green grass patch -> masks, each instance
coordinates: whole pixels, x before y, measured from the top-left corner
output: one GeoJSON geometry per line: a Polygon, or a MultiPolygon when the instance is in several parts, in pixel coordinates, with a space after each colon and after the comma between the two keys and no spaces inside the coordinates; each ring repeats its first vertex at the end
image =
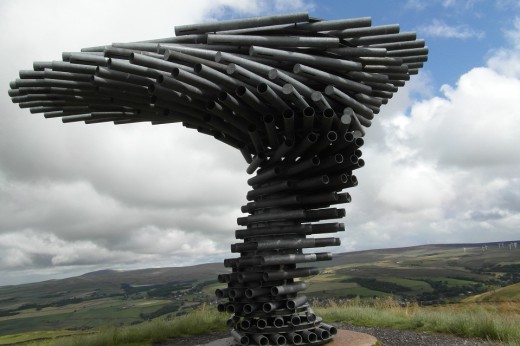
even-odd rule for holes
{"type": "Polygon", "coordinates": [[[92,331],[81,331],[59,330],[54,331],[40,331],[24,333],[9,335],[0,336],[0,345],[9,345],[17,343],[21,343],[30,341],[46,339],[51,339],[68,336],[75,336],[87,334],[92,334],[92,331]]]}
{"type": "MultiPolygon", "coordinates": [[[[318,306],[314,305],[315,312],[327,322],[348,323],[371,327],[382,327],[400,329],[417,330],[440,333],[446,333],[467,338],[477,338],[500,341],[510,345],[520,345],[520,315],[516,312],[500,314],[476,304],[458,304],[451,306],[429,307],[421,307],[416,304],[403,304],[390,297],[370,300],[358,298],[339,304],[331,301],[324,305],[318,306]]],[[[218,313],[214,307],[209,307],[204,305],[186,315],[169,320],[161,318],[131,326],[123,327],[107,327],[100,330],[95,334],[74,336],[68,337],[63,334],[47,335],[53,340],[43,341],[44,335],[34,336],[40,339],[36,343],[27,345],[62,346],[108,346],[127,345],[134,346],[149,345],[176,337],[205,334],[210,332],[227,330],[226,325],[227,314],[218,313]]],[[[16,336],[10,336],[11,340],[16,336]]]]}
{"type": "Polygon", "coordinates": [[[166,340],[170,338],[192,335],[198,335],[211,332],[225,330],[227,317],[225,314],[218,313],[215,308],[203,306],[186,315],[170,320],[166,320],[161,318],[146,322],[137,325],[125,327],[111,327],[104,329],[93,335],[58,338],[44,342],[39,341],[36,345],[53,346],[112,346],[123,345],[128,346],[148,345],[166,340]]]}
{"type": "Polygon", "coordinates": [[[362,326],[417,330],[440,333],[446,333],[467,338],[477,338],[500,341],[513,345],[520,345],[520,318],[518,314],[510,314],[498,315],[477,306],[466,306],[434,308],[421,308],[414,304],[402,305],[390,298],[369,301],[356,299],[340,305],[332,303],[322,307],[316,307],[315,311],[327,322],[346,322],[362,326]]]}

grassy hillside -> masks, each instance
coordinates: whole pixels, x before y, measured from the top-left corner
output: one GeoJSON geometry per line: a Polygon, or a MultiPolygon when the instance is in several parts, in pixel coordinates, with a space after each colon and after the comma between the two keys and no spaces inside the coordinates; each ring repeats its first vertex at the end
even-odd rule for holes
{"type": "MultiPolygon", "coordinates": [[[[90,331],[100,327],[139,324],[160,316],[170,318],[183,315],[201,304],[215,304],[214,289],[225,285],[216,282],[216,274],[227,271],[221,263],[179,268],[162,268],[127,271],[104,270],[72,278],[24,285],[0,287],[0,335],[45,331],[90,331]]],[[[422,305],[458,302],[471,302],[480,303],[512,300],[516,303],[519,296],[520,269],[520,249],[499,248],[497,244],[465,244],[431,245],[394,249],[373,250],[339,254],[330,262],[318,262],[323,269],[320,274],[305,280],[308,284],[306,294],[318,304],[332,300],[339,302],[356,297],[364,299],[394,297],[402,302],[418,302],[422,305]]],[[[519,306],[515,304],[510,307],[501,304],[501,312],[519,306]]]]}
{"type": "Polygon", "coordinates": [[[509,286],[493,289],[487,292],[466,298],[463,302],[468,303],[516,303],[520,304],[520,282],[509,286]]]}

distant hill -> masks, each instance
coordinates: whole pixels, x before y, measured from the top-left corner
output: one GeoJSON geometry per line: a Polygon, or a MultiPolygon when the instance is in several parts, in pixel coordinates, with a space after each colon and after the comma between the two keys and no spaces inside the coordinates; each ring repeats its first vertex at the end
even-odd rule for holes
{"type": "MultiPolygon", "coordinates": [[[[438,304],[470,300],[485,302],[520,300],[520,248],[509,247],[507,243],[498,243],[444,244],[360,251],[336,254],[332,261],[318,262],[306,265],[322,268],[321,273],[305,279],[308,289],[304,292],[309,298],[319,300],[381,297],[392,296],[409,301],[417,301],[422,304],[438,304]]],[[[217,282],[217,274],[227,272],[222,263],[211,263],[187,267],[157,268],[123,271],[106,269],[75,277],[21,285],[0,287],[0,336],[37,330],[52,330],[61,329],[86,330],[112,324],[135,324],[160,316],[181,315],[201,304],[215,304],[214,290],[225,285],[217,282]]]]}

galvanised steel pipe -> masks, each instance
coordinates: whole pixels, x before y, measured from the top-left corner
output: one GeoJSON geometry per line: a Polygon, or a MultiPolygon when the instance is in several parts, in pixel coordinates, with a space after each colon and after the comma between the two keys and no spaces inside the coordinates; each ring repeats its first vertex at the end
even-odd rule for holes
{"type": "Polygon", "coordinates": [[[308,13],[293,13],[282,15],[272,16],[256,17],[245,19],[241,19],[215,22],[211,23],[176,26],[175,31],[176,36],[181,36],[190,34],[202,34],[211,32],[249,28],[254,28],[274,25],[283,24],[288,24],[302,22],[308,22],[309,18],[308,13]]]}
{"type": "Polygon", "coordinates": [[[311,78],[316,79],[324,83],[336,85],[344,91],[354,92],[358,92],[370,94],[371,88],[361,83],[357,82],[326,72],[299,63],[294,65],[293,72],[299,75],[302,75],[311,78]]]}
{"type": "Polygon", "coordinates": [[[227,45],[249,46],[276,47],[315,47],[322,48],[339,47],[341,41],[336,37],[307,37],[285,36],[270,36],[238,35],[214,34],[209,34],[207,41],[210,45],[216,44],[227,45]]]}
{"type": "Polygon", "coordinates": [[[254,57],[258,57],[270,59],[289,61],[297,63],[329,68],[339,71],[360,71],[362,68],[361,64],[346,60],[337,59],[306,54],[263,47],[253,46],[250,49],[249,54],[254,57]]]}
{"type": "Polygon", "coordinates": [[[252,188],[246,195],[249,202],[240,209],[249,215],[236,219],[244,228],[235,231],[235,237],[244,241],[231,245],[232,252],[238,252],[240,257],[225,259],[223,264],[233,272],[219,275],[218,281],[228,286],[216,290],[218,311],[233,314],[226,323],[235,342],[241,345],[321,345],[328,342],[337,331],[314,314],[306,296],[298,293],[306,289],[300,278],[319,274],[319,269],[310,267],[299,268],[299,263],[331,260],[331,252],[303,253],[301,249],[340,245],[339,238],[313,238],[307,236],[345,231],[343,223],[322,221],[339,219],[345,216],[345,210],[330,206],[351,202],[350,194],[340,191],[358,185],[352,171],[365,165],[359,149],[363,144],[363,136],[382,106],[425,64],[428,50],[423,40],[417,40],[414,33],[399,33],[398,25],[372,26],[369,17],[328,21],[311,19],[306,12],[177,27],[182,36],[85,48],[78,52],[64,52],[61,61],[33,62],[33,71],[21,71],[18,79],[10,83],[9,95],[14,103],[46,118],[61,117],[64,123],[83,121],[87,124],[105,122],[124,124],[147,122],[153,124],[179,124],[238,149],[248,165],[245,172],[255,175],[247,181],[252,188]]]}

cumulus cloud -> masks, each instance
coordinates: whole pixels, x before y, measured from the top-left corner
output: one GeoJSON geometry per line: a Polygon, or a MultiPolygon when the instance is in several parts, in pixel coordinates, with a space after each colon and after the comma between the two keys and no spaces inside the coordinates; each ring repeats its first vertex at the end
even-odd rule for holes
{"type": "MultiPolygon", "coordinates": [[[[244,160],[237,151],[208,137],[175,125],[154,126],[139,124],[118,127],[105,125],[63,124],[58,119],[48,120],[20,109],[4,94],[0,101],[0,271],[0,284],[26,280],[39,273],[55,275],[90,270],[100,267],[167,266],[222,260],[234,238],[233,231],[248,189],[244,160]]],[[[312,10],[312,3],[305,1],[261,1],[205,0],[190,2],[155,1],[152,5],[138,1],[112,1],[108,2],[51,0],[46,2],[36,1],[0,1],[0,30],[10,35],[2,35],[2,45],[10,52],[2,56],[0,66],[0,84],[7,86],[20,69],[31,69],[34,60],[61,60],[61,51],[78,51],[82,48],[110,43],[174,36],[174,26],[229,17],[255,16],[275,13],[312,10]]]]}
{"type": "MultiPolygon", "coordinates": [[[[518,41],[513,39],[510,47],[493,52],[485,66],[472,69],[460,77],[455,86],[443,85],[440,96],[415,99],[409,97],[399,100],[391,112],[383,111],[375,130],[367,135],[367,145],[364,149],[367,165],[357,173],[361,184],[352,193],[354,202],[348,207],[351,214],[349,232],[343,236],[345,248],[383,247],[387,244],[405,244],[478,241],[498,241],[518,238],[520,223],[519,173],[520,169],[520,139],[518,132],[520,121],[516,99],[520,92],[520,78],[509,71],[520,62],[518,41]]],[[[515,39],[520,31],[518,23],[509,35],[515,39]]],[[[413,89],[422,84],[412,82],[404,88],[413,89]]],[[[413,90],[402,90],[410,96],[413,90]]]]}

